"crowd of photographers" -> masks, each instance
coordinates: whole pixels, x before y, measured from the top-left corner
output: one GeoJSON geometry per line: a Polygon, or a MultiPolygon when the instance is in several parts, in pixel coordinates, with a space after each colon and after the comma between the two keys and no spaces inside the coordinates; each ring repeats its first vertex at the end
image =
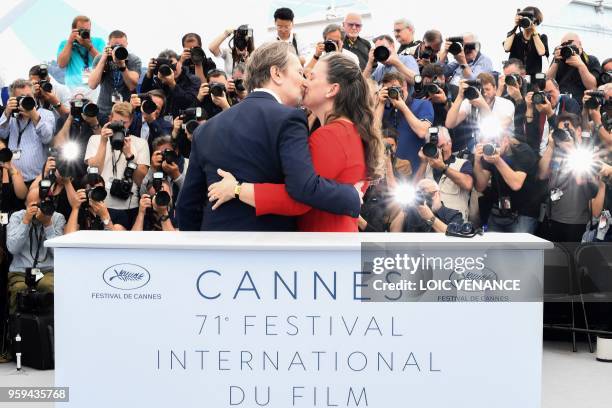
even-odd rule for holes
{"type": "MultiPolygon", "coordinates": [[[[323,30],[321,41],[308,50],[293,29],[293,11],[283,8],[275,11],[276,36],[267,40],[291,43],[307,73],[325,53],[342,52],[356,63],[370,82],[377,120],[384,131],[387,159],[385,179],[369,184],[358,225],[361,231],[434,232],[469,235],[481,228],[505,232],[529,232],[557,241],[609,240],[612,201],[609,193],[612,98],[612,59],[598,60],[576,34],[569,33],[550,51],[546,35],[538,31],[544,16],[536,7],[528,7],[507,18],[512,28],[501,42],[509,56],[501,72],[495,72],[475,33],[447,36],[431,28],[417,41],[417,28],[407,19],[397,19],[390,31],[369,39],[362,37],[363,23],[360,14],[348,14],[341,25],[331,24],[323,30]]],[[[105,40],[94,36],[89,17],[75,17],[68,38],[59,45],[56,64],[66,72],[61,84],[44,63],[31,68],[26,79],[15,79],[10,86],[10,97],[0,105],[0,161],[2,170],[1,221],[6,230],[6,245],[11,255],[9,285],[12,294],[25,287],[24,272],[33,268],[46,283],[38,286],[52,290],[52,253],[43,246],[45,239],[80,230],[172,231],[177,223],[173,209],[187,169],[192,135],[197,126],[247,97],[244,66],[255,47],[252,29],[245,25],[225,30],[205,46],[197,33],[184,34],[179,52],[165,49],[143,62],[129,47],[128,34],[115,29],[105,40]]]]}

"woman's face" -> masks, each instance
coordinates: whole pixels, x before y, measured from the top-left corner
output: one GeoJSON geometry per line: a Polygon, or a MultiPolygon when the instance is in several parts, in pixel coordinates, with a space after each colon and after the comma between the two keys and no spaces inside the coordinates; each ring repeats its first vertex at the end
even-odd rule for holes
{"type": "Polygon", "coordinates": [[[315,110],[330,99],[326,96],[330,93],[331,85],[327,79],[327,62],[321,61],[317,63],[304,82],[304,96],[303,105],[311,110],[315,110]]]}

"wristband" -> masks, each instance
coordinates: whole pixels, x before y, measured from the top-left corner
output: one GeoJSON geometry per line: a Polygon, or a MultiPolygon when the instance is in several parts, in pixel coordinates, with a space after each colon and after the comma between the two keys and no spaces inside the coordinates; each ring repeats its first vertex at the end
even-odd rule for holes
{"type": "Polygon", "coordinates": [[[163,222],[167,221],[170,217],[167,213],[166,215],[163,215],[159,217],[159,221],[160,223],[163,222]]]}
{"type": "Polygon", "coordinates": [[[127,67],[128,66],[122,66],[124,67],[120,67],[117,69],[121,72],[122,72],[126,71],[127,67]]]}
{"type": "Polygon", "coordinates": [[[133,153],[130,157],[126,157],[126,161],[130,162],[134,160],[135,159],[135,155],[133,153]]]}
{"type": "Polygon", "coordinates": [[[313,59],[318,60],[319,60],[320,57],[315,54],[313,55],[313,59]]]}

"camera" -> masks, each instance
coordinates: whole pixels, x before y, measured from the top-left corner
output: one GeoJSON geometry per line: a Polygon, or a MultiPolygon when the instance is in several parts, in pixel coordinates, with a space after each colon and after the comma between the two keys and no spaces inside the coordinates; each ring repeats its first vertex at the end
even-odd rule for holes
{"type": "Polygon", "coordinates": [[[248,46],[249,40],[253,39],[253,30],[247,27],[249,25],[241,25],[234,31],[233,38],[233,44],[235,48],[241,51],[245,50],[248,46]]]}
{"type": "Polygon", "coordinates": [[[50,196],[51,188],[53,184],[51,180],[47,179],[42,179],[39,184],[39,197],[40,201],[37,205],[42,213],[46,216],[52,216],[55,210],[55,205],[53,200],[50,196]]]}
{"type": "Polygon", "coordinates": [[[188,108],[183,110],[179,110],[179,115],[180,119],[184,122],[187,122],[191,120],[195,120],[201,118],[203,113],[201,107],[191,107],[193,108],[188,108]]]}
{"type": "Polygon", "coordinates": [[[218,97],[222,97],[225,93],[226,89],[224,84],[220,83],[212,82],[214,83],[210,83],[209,90],[211,95],[218,97]]]}
{"type": "MultiPolygon", "coordinates": [[[[22,95],[15,98],[19,107],[26,111],[31,111],[36,108],[36,102],[34,98],[29,96],[26,96],[22,95]]],[[[13,112],[13,116],[16,117],[18,116],[19,112],[20,111],[16,110],[14,111],[13,112]]]]}
{"type": "Polygon", "coordinates": [[[414,204],[417,205],[425,205],[430,208],[433,206],[433,196],[429,193],[421,190],[417,190],[415,196],[414,204]]]}
{"type": "Polygon", "coordinates": [[[496,154],[497,149],[496,145],[491,143],[488,143],[483,146],[483,155],[488,156],[492,156],[496,154]]]}
{"type": "Polygon", "coordinates": [[[433,63],[437,60],[437,55],[433,48],[429,46],[426,46],[422,52],[420,54],[419,59],[429,60],[429,61],[433,63]]]}
{"type": "Polygon", "coordinates": [[[111,46],[112,54],[116,60],[118,60],[122,61],[127,60],[129,54],[127,49],[124,47],[120,45],[111,46]]]}
{"type": "Polygon", "coordinates": [[[46,80],[40,80],[39,83],[40,87],[44,92],[48,93],[52,92],[53,88],[53,86],[50,81],[46,80]]]}
{"type": "Polygon", "coordinates": [[[155,172],[153,175],[152,187],[153,187],[155,191],[155,195],[152,197],[152,201],[159,207],[165,207],[169,205],[171,198],[168,192],[162,190],[162,187],[164,176],[162,172],[155,172]]]}
{"type": "Polygon", "coordinates": [[[199,125],[199,122],[195,120],[191,120],[187,122],[187,123],[183,125],[185,131],[186,130],[189,134],[193,134],[199,125]]]}
{"type": "Polygon", "coordinates": [[[612,71],[605,71],[601,73],[600,78],[601,85],[606,84],[611,82],[612,75],[612,71]]]}
{"type": "Polygon", "coordinates": [[[520,11],[516,14],[521,17],[520,18],[518,23],[519,27],[525,29],[529,28],[532,24],[534,24],[535,19],[535,15],[531,12],[520,12],[520,11]]]}
{"type": "Polygon", "coordinates": [[[112,149],[117,151],[122,150],[125,142],[126,134],[126,130],[122,122],[118,121],[113,121],[107,127],[113,131],[113,133],[110,139],[111,147],[112,149]]]}
{"type": "Polygon", "coordinates": [[[113,179],[110,190],[110,194],[114,197],[123,200],[127,200],[132,193],[133,179],[134,172],[137,168],[137,164],[133,162],[128,162],[126,167],[124,173],[123,179],[113,179]]]}
{"type": "Polygon", "coordinates": [[[546,104],[547,100],[549,99],[547,93],[543,91],[538,91],[533,93],[532,100],[533,104],[537,105],[546,104]]]}
{"type": "Polygon", "coordinates": [[[176,63],[172,63],[172,60],[165,58],[158,58],[154,60],[155,62],[155,67],[153,71],[153,75],[161,74],[163,76],[170,76],[175,69],[176,71],[176,63]]]}
{"type": "Polygon", "coordinates": [[[190,50],[191,60],[193,63],[198,65],[202,63],[203,62],[205,58],[205,53],[204,51],[201,47],[197,46],[196,47],[192,47],[190,50]]]}
{"type": "Polygon", "coordinates": [[[462,36],[457,36],[453,37],[449,37],[445,40],[452,43],[450,44],[448,52],[449,52],[453,55],[456,55],[462,52],[463,48],[463,43],[464,41],[462,36]]]}
{"type": "Polygon", "coordinates": [[[87,40],[91,38],[90,30],[88,29],[80,29],[78,30],[78,34],[83,40],[87,40]]]}
{"type": "Polygon", "coordinates": [[[97,186],[95,187],[86,189],[87,199],[90,200],[97,202],[102,202],[106,199],[107,195],[107,192],[104,186],[97,186]]]}
{"type": "Polygon", "coordinates": [[[7,147],[0,149],[0,163],[7,163],[11,161],[13,156],[13,154],[11,150],[7,147]]]}
{"type": "Polygon", "coordinates": [[[71,109],[70,110],[70,114],[73,118],[73,120],[79,121],[81,118],[81,114],[90,117],[94,117],[98,115],[99,109],[95,103],[91,102],[87,99],[75,99],[70,102],[71,109]]]}
{"type": "Polygon", "coordinates": [[[560,55],[563,61],[564,61],[573,56],[573,55],[577,55],[580,53],[579,49],[576,45],[572,44],[572,41],[567,41],[563,43],[562,42],[560,49],[560,55]]]}
{"type": "Polygon", "coordinates": [[[36,290],[36,274],[40,272],[40,269],[27,267],[25,273],[25,282],[27,286],[27,289],[17,293],[17,310],[21,313],[30,313],[37,314],[48,310],[53,307],[53,293],[41,293],[36,290]]]}
{"type": "Polygon", "coordinates": [[[388,97],[391,99],[398,100],[403,97],[403,92],[401,87],[397,86],[392,86],[388,88],[388,97]]]}
{"type": "Polygon", "coordinates": [[[393,145],[389,143],[385,143],[385,155],[392,157],[394,153],[393,150],[393,145]]]}
{"type": "Polygon", "coordinates": [[[324,43],[324,51],[327,53],[329,53],[337,51],[337,46],[335,42],[330,40],[325,40],[324,43]]]}
{"type": "Polygon", "coordinates": [[[563,143],[564,142],[568,142],[574,139],[574,133],[569,127],[566,123],[563,129],[557,128],[553,130],[552,135],[553,141],[554,139],[555,144],[563,143]]]}
{"type": "Polygon", "coordinates": [[[439,93],[442,89],[438,84],[432,82],[427,84],[423,85],[423,92],[429,96],[431,96],[439,93]]]}
{"type": "Polygon", "coordinates": [[[479,97],[482,90],[482,86],[480,80],[476,79],[478,80],[468,80],[464,82],[469,86],[465,89],[464,93],[465,97],[469,100],[474,100],[478,98],[479,97]]]}
{"type": "Polygon", "coordinates": [[[438,158],[439,154],[438,144],[439,140],[439,129],[436,127],[429,127],[429,141],[423,145],[422,151],[425,156],[429,158],[438,158]]]}
{"type": "Polygon", "coordinates": [[[147,114],[151,114],[155,112],[157,110],[157,106],[148,93],[140,93],[142,94],[137,94],[137,98],[141,99],[141,111],[147,114]]]}
{"type": "Polygon", "coordinates": [[[162,160],[168,164],[173,164],[177,162],[178,160],[178,156],[176,152],[172,149],[165,149],[161,152],[162,154],[162,160]]]}
{"type": "Polygon", "coordinates": [[[385,46],[381,45],[382,46],[377,46],[374,50],[373,55],[376,62],[384,63],[390,57],[390,53],[389,49],[385,46]]]}
{"type": "Polygon", "coordinates": [[[546,87],[546,81],[547,81],[545,73],[536,73],[535,75],[535,79],[533,85],[537,87],[538,90],[542,90],[543,91],[546,87]]]}
{"type": "Polygon", "coordinates": [[[521,77],[519,74],[512,73],[504,77],[506,78],[504,80],[506,86],[516,86],[520,84],[522,82],[521,77]]]}
{"type": "Polygon", "coordinates": [[[595,90],[591,90],[589,91],[585,91],[585,94],[590,96],[590,100],[589,98],[585,103],[585,107],[589,109],[596,109],[605,104],[606,103],[605,98],[605,94],[603,91],[595,90]]]}
{"type": "Polygon", "coordinates": [[[247,91],[246,90],[246,88],[244,84],[244,80],[242,79],[235,79],[234,82],[236,91],[241,92],[247,91]]]}

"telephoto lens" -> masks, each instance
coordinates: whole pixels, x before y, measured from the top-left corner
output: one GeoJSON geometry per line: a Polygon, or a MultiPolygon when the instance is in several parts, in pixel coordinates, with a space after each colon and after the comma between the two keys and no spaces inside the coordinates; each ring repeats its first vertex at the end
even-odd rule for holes
{"type": "Polygon", "coordinates": [[[82,113],[86,116],[90,117],[94,117],[98,115],[99,111],[98,107],[95,103],[91,102],[87,102],[82,108],[82,113]]]}
{"type": "Polygon", "coordinates": [[[486,156],[491,156],[495,155],[496,151],[496,147],[494,144],[488,143],[490,144],[485,144],[483,147],[483,154],[486,156]]]}
{"type": "Polygon", "coordinates": [[[102,202],[106,199],[107,195],[107,192],[104,186],[97,186],[95,187],[87,190],[87,195],[88,199],[89,199],[96,202],[102,202]]]}
{"type": "Polygon", "coordinates": [[[520,80],[520,75],[513,73],[506,76],[504,81],[506,86],[515,86],[519,84],[520,80]]]}
{"type": "Polygon", "coordinates": [[[116,45],[112,47],[112,52],[115,58],[115,59],[123,61],[127,59],[129,54],[127,49],[124,47],[120,45],[116,45]]]}
{"type": "Polygon", "coordinates": [[[160,66],[159,67],[159,71],[158,69],[159,74],[165,77],[172,75],[172,71],[173,72],[170,66],[165,64],[160,66]]]}
{"type": "Polygon", "coordinates": [[[174,150],[170,149],[165,149],[162,153],[162,160],[168,164],[172,164],[177,162],[178,160],[178,156],[176,152],[174,150]]]}
{"type": "Polygon", "coordinates": [[[224,94],[226,90],[225,85],[221,83],[211,83],[209,88],[211,95],[218,97],[222,97],[224,94]]]}
{"type": "Polygon", "coordinates": [[[31,111],[32,110],[36,107],[36,103],[35,99],[29,96],[20,96],[18,97],[17,98],[18,106],[22,108],[27,111],[31,111]]]}
{"type": "Polygon", "coordinates": [[[246,88],[244,84],[244,80],[242,79],[235,79],[234,82],[236,91],[241,92],[247,91],[246,90],[246,88]]]}
{"type": "Polygon", "coordinates": [[[157,207],[165,207],[169,205],[171,199],[169,194],[165,191],[159,191],[154,195],[153,199],[157,207]]]}
{"type": "Polygon", "coordinates": [[[453,55],[456,55],[460,53],[463,49],[463,37],[459,36],[454,36],[456,37],[449,37],[445,40],[452,43],[451,44],[448,51],[453,55]]]}
{"type": "Polygon", "coordinates": [[[373,53],[375,61],[382,63],[384,63],[390,57],[390,53],[389,49],[385,46],[380,45],[382,46],[378,46],[375,48],[373,53]]]}
{"type": "Polygon", "coordinates": [[[0,149],[0,163],[7,163],[11,161],[13,156],[13,155],[12,151],[8,148],[4,147],[6,148],[0,149]]]}
{"type": "Polygon", "coordinates": [[[326,40],[324,43],[324,51],[327,53],[329,53],[337,51],[337,46],[335,42],[330,40],[326,40]]]}
{"type": "Polygon", "coordinates": [[[191,61],[195,64],[200,64],[204,61],[205,57],[205,53],[203,49],[197,46],[190,49],[191,61]]]}
{"type": "Polygon", "coordinates": [[[185,129],[189,134],[193,134],[199,125],[199,122],[196,120],[189,120],[185,125],[185,129]]]}
{"type": "Polygon", "coordinates": [[[480,95],[480,93],[481,85],[480,80],[469,80],[464,82],[468,85],[468,89],[467,87],[464,92],[465,97],[469,100],[473,100],[477,99],[480,95]]]}

